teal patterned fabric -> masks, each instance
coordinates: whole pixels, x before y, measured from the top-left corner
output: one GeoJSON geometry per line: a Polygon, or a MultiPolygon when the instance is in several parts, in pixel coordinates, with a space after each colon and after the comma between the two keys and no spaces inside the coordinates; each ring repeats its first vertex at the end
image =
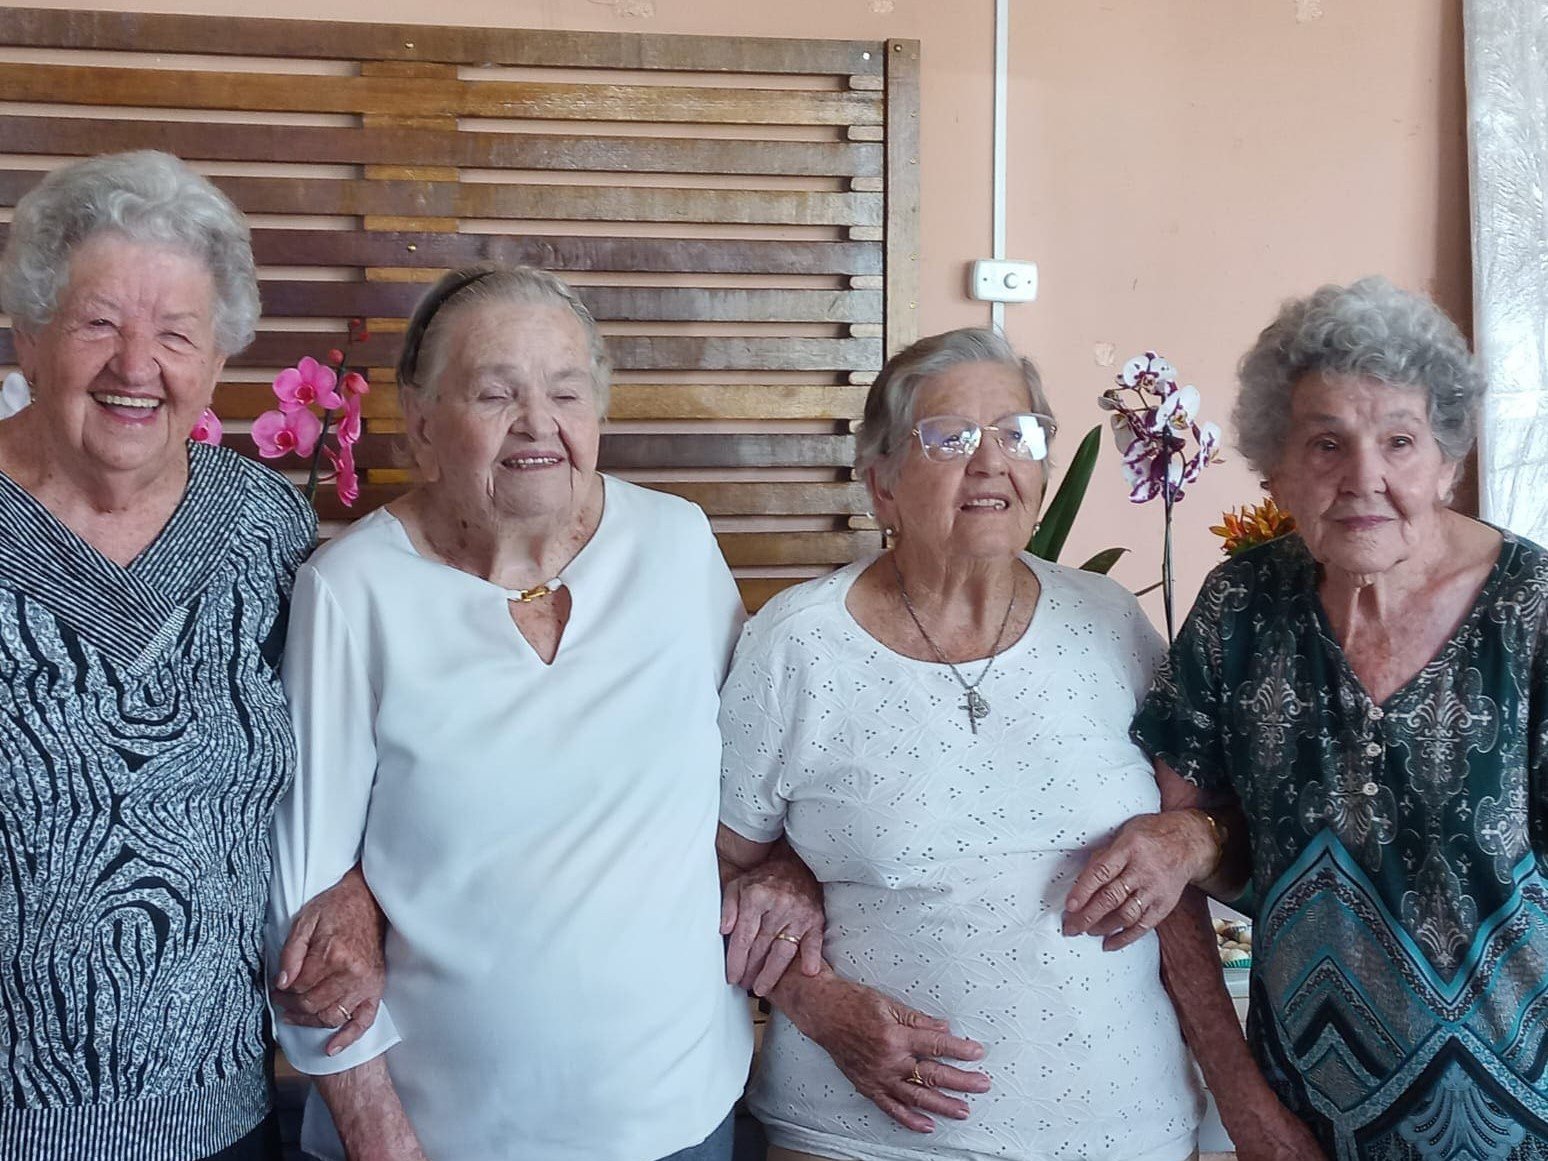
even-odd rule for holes
{"type": "Polygon", "coordinates": [[[1548,553],[1506,533],[1501,553],[1469,615],[1446,647],[1406,685],[1378,706],[1349,667],[1317,596],[1318,566],[1295,535],[1239,555],[1212,572],[1136,720],[1133,737],[1150,753],[1205,790],[1235,792],[1249,818],[1257,918],[1248,1038],[1270,1083],[1339,1161],[1544,1161],[1548,1152],[1548,880],[1548,553]]]}

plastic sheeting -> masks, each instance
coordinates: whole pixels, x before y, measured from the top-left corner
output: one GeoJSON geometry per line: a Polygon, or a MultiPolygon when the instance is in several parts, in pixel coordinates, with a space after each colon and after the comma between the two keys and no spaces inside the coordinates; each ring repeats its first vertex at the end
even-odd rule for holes
{"type": "Polygon", "coordinates": [[[1476,347],[1485,362],[1490,385],[1483,412],[1479,455],[1481,515],[1539,543],[1548,543],[1548,200],[1548,9],[1543,0],[1465,0],[1466,62],[1470,146],[1476,347]]]}

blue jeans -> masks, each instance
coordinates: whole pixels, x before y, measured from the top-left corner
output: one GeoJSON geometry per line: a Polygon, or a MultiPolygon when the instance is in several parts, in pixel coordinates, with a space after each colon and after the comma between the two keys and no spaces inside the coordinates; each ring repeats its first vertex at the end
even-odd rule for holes
{"type": "Polygon", "coordinates": [[[728,1115],[710,1135],[697,1145],[681,1150],[661,1159],[661,1161],[731,1161],[734,1132],[734,1113],[728,1115]]]}

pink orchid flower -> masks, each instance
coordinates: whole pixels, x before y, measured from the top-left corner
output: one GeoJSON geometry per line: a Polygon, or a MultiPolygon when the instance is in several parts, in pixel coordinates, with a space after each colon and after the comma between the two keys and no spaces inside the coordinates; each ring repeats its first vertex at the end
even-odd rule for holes
{"type": "Polygon", "coordinates": [[[221,421],[211,408],[205,408],[189,436],[192,441],[208,444],[214,446],[218,446],[222,443],[223,429],[221,421]]]}
{"type": "Polygon", "coordinates": [[[345,398],[356,397],[369,393],[370,389],[369,383],[364,376],[357,372],[352,371],[345,375],[340,385],[345,398]]]}
{"type": "Polygon", "coordinates": [[[346,390],[341,417],[337,429],[337,441],[342,446],[349,446],[358,442],[362,431],[362,406],[359,394],[351,394],[346,390]]]}
{"type": "Polygon", "coordinates": [[[322,420],[307,408],[286,412],[282,410],[265,412],[253,422],[252,435],[262,458],[275,459],[292,454],[302,457],[312,454],[322,430],[322,420]]]}
{"type": "Polygon", "coordinates": [[[280,411],[291,413],[317,405],[327,410],[341,407],[342,400],[336,389],[337,376],[334,370],[308,356],[302,358],[296,366],[281,371],[274,381],[273,390],[280,403],[280,411]]]}
{"type": "Polygon", "coordinates": [[[342,442],[336,452],[334,448],[325,448],[324,451],[335,473],[335,484],[339,500],[347,507],[351,507],[358,500],[360,492],[358,476],[356,471],[351,443],[342,442]]]}

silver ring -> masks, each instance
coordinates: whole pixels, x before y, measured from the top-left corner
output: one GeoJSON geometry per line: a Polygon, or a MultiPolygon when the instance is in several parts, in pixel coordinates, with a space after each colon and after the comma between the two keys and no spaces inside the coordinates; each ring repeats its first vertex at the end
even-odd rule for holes
{"type": "Polygon", "coordinates": [[[352,1018],[352,1013],[340,1003],[335,1005],[335,1009],[341,1013],[343,1017],[343,1024],[349,1023],[352,1018]]]}

